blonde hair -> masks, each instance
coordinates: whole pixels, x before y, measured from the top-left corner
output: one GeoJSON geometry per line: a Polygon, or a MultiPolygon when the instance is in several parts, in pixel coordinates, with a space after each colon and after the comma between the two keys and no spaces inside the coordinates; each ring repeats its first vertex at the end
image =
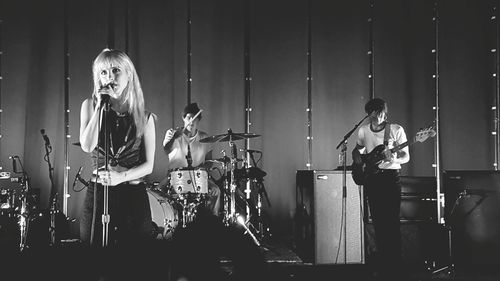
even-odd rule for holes
{"type": "Polygon", "coordinates": [[[127,103],[128,107],[128,112],[133,118],[136,128],[136,136],[139,137],[143,135],[145,126],[147,121],[146,117],[143,93],[138,76],[133,63],[127,54],[121,51],[105,48],[94,60],[92,68],[93,72],[93,76],[94,88],[92,96],[95,103],[97,99],[96,95],[101,86],[100,77],[100,73],[103,68],[109,68],[111,65],[118,66],[127,73],[128,79],[127,85],[122,94],[121,99],[121,103],[127,103]]]}

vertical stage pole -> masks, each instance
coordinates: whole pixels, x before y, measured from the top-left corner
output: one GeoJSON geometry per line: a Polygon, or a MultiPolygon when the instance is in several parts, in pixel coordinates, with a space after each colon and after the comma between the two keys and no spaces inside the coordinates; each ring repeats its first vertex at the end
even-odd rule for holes
{"type": "Polygon", "coordinates": [[[1,170],[2,172],[3,168],[1,161],[2,152],[1,147],[2,147],[1,142],[3,136],[2,135],[2,127],[3,129],[2,122],[3,105],[2,102],[2,83],[3,79],[2,72],[2,62],[3,52],[2,31],[3,19],[1,14],[0,16],[0,172],[1,170]]]}
{"type": "Polygon", "coordinates": [[[491,51],[493,55],[495,64],[494,65],[494,72],[492,75],[495,84],[494,88],[495,94],[494,99],[494,103],[492,107],[493,115],[493,129],[492,134],[494,138],[494,162],[493,164],[494,170],[498,170],[499,153],[500,140],[499,133],[500,130],[499,125],[500,95],[500,82],[499,78],[500,64],[500,57],[498,54],[500,46],[499,43],[499,25],[497,15],[497,11],[496,0],[492,9],[491,21],[494,26],[494,32],[495,46],[491,51]]]}
{"type": "Polygon", "coordinates": [[[436,0],[434,4],[433,12],[434,32],[434,49],[431,51],[434,55],[434,72],[433,76],[434,81],[435,101],[434,112],[435,110],[435,122],[436,134],[434,146],[435,148],[434,153],[435,161],[433,165],[435,172],[436,179],[437,217],[438,223],[444,224],[444,194],[441,190],[441,186],[442,180],[441,172],[440,131],[440,106],[439,83],[439,11],[438,0],[436,0]]]}
{"type": "Polygon", "coordinates": [[[129,18],[130,8],[130,4],[129,0],[125,0],[125,4],[124,2],[125,8],[125,14],[124,33],[125,49],[125,53],[129,54],[129,18]]]}
{"type": "Polygon", "coordinates": [[[114,13],[113,0],[108,0],[108,4],[107,15],[108,19],[107,28],[108,35],[107,42],[107,47],[111,49],[114,49],[115,45],[115,41],[114,22],[114,13]]]}
{"type": "MultiPolygon", "coordinates": [[[[244,40],[243,44],[244,50],[244,60],[243,64],[244,70],[244,88],[245,110],[245,133],[250,133],[251,129],[251,113],[252,109],[251,104],[251,76],[250,53],[250,0],[244,0],[245,7],[244,10],[244,40]]],[[[245,192],[247,201],[251,200],[251,181],[253,180],[248,178],[246,181],[246,185],[245,192]]],[[[246,161],[244,164],[246,169],[251,166],[251,160],[249,156],[249,152],[245,151],[245,157],[246,161]]],[[[250,207],[248,203],[246,205],[247,224],[250,218],[250,207]]],[[[250,149],[250,139],[245,139],[245,146],[246,150],[250,149]]]]}
{"type": "Polygon", "coordinates": [[[186,80],[187,86],[187,104],[191,103],[191,86],[192,82],[191,69],[192,49],[191,42],[191,27],[192,23],[191,12],[191,0],[187,0],[187,53],[187,82],[186,80]]]}
{"type": "Polygon", "coordinates": [[[69,84],[70,80],[69,67],[69,60],[70,56],[69,49],[69,40],[68,36],[69,32],[68,11],[68,0],[64,0],[64,25],[63,29],[64,59],[63,57],[64,63],[64,119],[65,129],[64,133],[65,137],[64,148],[64,157],[65,155],[64,164],[65,168],[64,173],[63,200],[63,212],[66,217],[68,214],[68,199],[70,195],[68,191],[69,181],[69,153],[68,149],[69,147],[70,133],[69,112],[70,114],[69,103],[69,99],[70,89],[69,84]]]}
{"type": "Polygon", "coordinates": [[[369,61],[369,73],[368,77],[369,81],[369,87],[370,99],[376,98],[375,97],[375,81],[374,77],[375,67],[374,44],[374,12],[375,0],[370,0],[370,14],[368,19],[369,37],[369,49],[367,53],[369,61]]]}
{"type": "Polygon", "coordinates": [[[306,166],[307,170],[311,170],[313,166],[313,157],[312,153],[313,149],[313,137],[312,114],[312,21],[311,17],[312,7],[312,1],[308,0],[307,5],[307,54],[307,106],[306,110],[307,114],[307,128],[308,132],[307,139],[307,159],[306,166]]]}

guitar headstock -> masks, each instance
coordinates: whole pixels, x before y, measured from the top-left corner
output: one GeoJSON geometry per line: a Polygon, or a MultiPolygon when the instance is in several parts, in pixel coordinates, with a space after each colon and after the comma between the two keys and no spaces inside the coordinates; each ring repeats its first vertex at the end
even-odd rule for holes
{"type": "Polygon", "coordinates": [[[433,137],[436,135],[435,126],[434,124],[424,129],[420,129],[416,134],[415,138],[415,142],[423,142],[428,139],[428,138],[433,137]]]}

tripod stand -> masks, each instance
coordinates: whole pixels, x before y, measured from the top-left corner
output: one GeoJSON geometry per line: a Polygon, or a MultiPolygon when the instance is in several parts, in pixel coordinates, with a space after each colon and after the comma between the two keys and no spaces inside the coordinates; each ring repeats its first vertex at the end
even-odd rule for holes
{"type": "MultiPolygon", "coordinates": [[[[446,218],[444,226],[447,232],[448,246],[448,264],[436,269],[432,270],[431,274],[434,275],[445,274],[446,276],[453,277],[455,276],[455,264],[453,263],[454,251],[453,253],[452,232],[452,227],[451,222],[446,218]]],[[[461,200],[467,196],[467,190],[462,190],[464,191],[460,192],[455,200],[452,208],[449,215],[450,221],[455,212],[456,207],[458,206],[461,200]]]]}
{"type": "MultiPolygon", "coordinates": [[[[260,240],[264,239],[267,236],[272,236],[268,225],[265,221],[262,208],[263,206],[263,197],[266,201],[268,206],[272,207],[264,184],[264,178],[267,173],[257,167],[257,162],[254,157],[253,153],[262,153],[261,151],[253,150],[246,150],[253,165],[245,168],[245,177],[247,181],[246,199],[247,211],[247,223],[255,229],[260,240]],[[256,205],[252,200],[251,193],[252,189],[256,194],[256,205]],[[252,215],[252,209],[256,213],[256,217],[252,215]],[[256,226],[252,225],[251,222],[252,220],[256,226]]],[[[249,165],[246,161],[245,164],[249,165]]]]}

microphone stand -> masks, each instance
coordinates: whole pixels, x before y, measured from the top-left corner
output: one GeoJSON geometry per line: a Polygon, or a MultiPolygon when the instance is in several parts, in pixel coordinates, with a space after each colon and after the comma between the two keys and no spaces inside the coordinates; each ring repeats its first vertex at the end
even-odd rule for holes
{"type": "Polygon", "coordinates": [[[188,165],[187,167],[190,171],[192,168],[192,162],[193,162],[191,154],[190,145],[188,142],[187,149],[188,149],[187,152],[186,157],[187,163],[188,165]]]}
{"type": "MultiPolygon", "coordinates": [[[[103,190],[104,194],[103,201],[103,216],[102,214],[103,235],[102,246],[107,247],[109,243],[109,224],[110,220],[109,209],[109,188],[108,184],[103,184],[103,190]]],[[[109,99],[105,101],[104,114],[103,121],[104,119],[104,140],[105,162],[105,171],[109,173],[109,166],[108,168],[109,158],[109,140],[107,119],[109,111],[109,99]]]]}
{"type": "MultiPolygon", "coordinates": [[[[344,137],[341,142],[337,145],[336,149],[342,146],[341,150],[343,171],[342,176],[342,210],[341,227],[343,228],[344,246],[344,264],[347,264],[347,239],[346,234],[347,236],[346,223],[347,223],[346,216],[346,206],[347,188],[346,184],[347,166],[346,162],[347,148],[347,142],[349,138],[361,124],[365,119],[369,117],[369,115],[367,115],[357,123],[352,130],[349,131],[344,137]]],[[[339,247],[340,249],[340,244],[339,247]]]]}
{"type": "MultiPolygon", "coordinates": [[[[49,239],[50,237],[49,244],[50,246],[54,246],[56,243],[56,221],[55,217],[57,212],[57,192],[55,192],[55,186],[53,176],[54,169],[51,164],[50,159],[50,154],[52,150],[48,142],[48,137],[45,143],[45,153],[44,160],[47,162],[49,178],[51,183],[51,190],[49,202],[51,201],[49,211],[50,216],[49,235],[49,239]]],[[[45,140],[46,136],[44,134],[45,132],[42,128],[41,132],[45,140]]]]}
{"type": "MultiPolygon", "coordinates": [[[[192,215],[190,211],[190,206],[188,197],[181,196],[179,199],[181,199],[182,211],[182,227],[184,228],[186,227],[188,222],[192,221],[192,215]]],[[[185,157],[188,165],[187,168],[188,169],[188,173],[191,173],[193,169],[192,166],[192,162],[193,162],[191,154],[190,145],[188,141],[187,146],[187,152],[185,157]]],[[[193,184],[193,190],[197,191],[196,190],[196,184],[193,180],[192,186],[193,184]]]]}

